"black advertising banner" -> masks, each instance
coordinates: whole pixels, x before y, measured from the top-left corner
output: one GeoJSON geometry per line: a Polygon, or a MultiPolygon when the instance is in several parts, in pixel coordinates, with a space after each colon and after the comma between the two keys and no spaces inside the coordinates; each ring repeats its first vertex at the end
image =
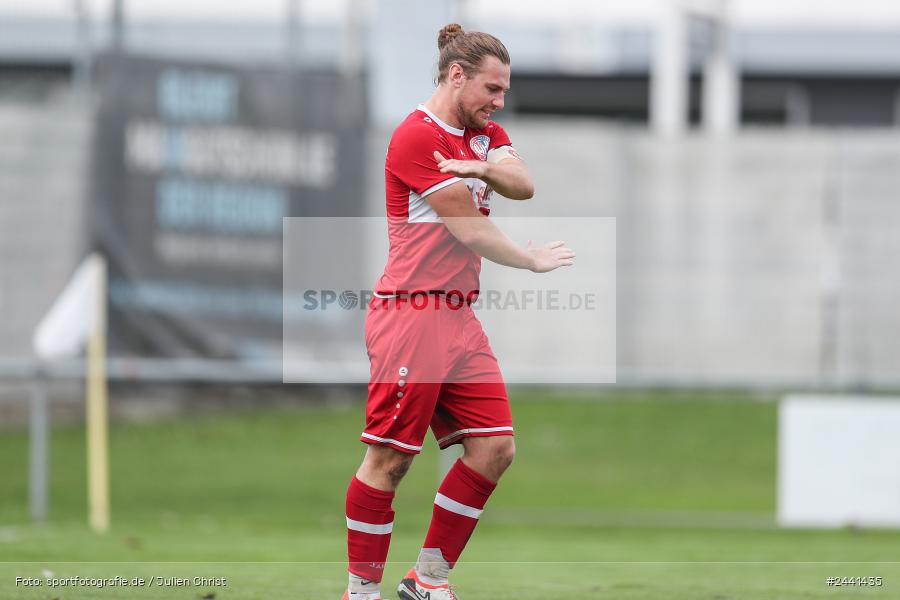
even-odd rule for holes
{"type": "MultiPolygon", "coordinates": [[[[105,55],[99,65],[101,97],[93,163],[94,241],[109,260],[109,320],[110,352],[117,355],[252,360],[277,358],[282,349],[282,217],[348,217],[362,214],[365,117],[363,86],[334,72],[302,72],[271,68],[257,69],[198,64],[123,55],[105,55]]],[[[354,253],[353,240],[343,241],[342,252],[354,253]]]]}

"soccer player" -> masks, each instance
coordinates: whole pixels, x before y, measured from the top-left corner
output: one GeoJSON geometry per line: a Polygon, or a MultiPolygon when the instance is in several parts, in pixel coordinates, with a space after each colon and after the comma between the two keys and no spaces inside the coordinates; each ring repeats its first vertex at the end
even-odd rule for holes
{"type": "Polygon", "coordinates": [[[493,112],[502,108],[510,77],[510,58],[504,45],[492,34],[465,31],[455,23],[440,30],[437,87],[430,99],[409,115],[394,132],[386,156],[386,202],[390,248],[387,265],[375,288],[366,319],[366,345],[371,364],[365,427],[360,439],[369,445],[363,461],[346,493],[346,514],[348,531],[349,585],[342,600],[381,600],[380,586],[394,520],[391,506],[396,488],[421,449],[429,425],[441,449],[461,442],[464,455],[450,468],[435,497],[432,519],[417,562],[400,584],[398,594],[405,600],[457,600],[447,578],[464,548],[492,491],[514,457],[513,427],[507,392],[495,357],[470,304],[478,294],[481,257],[499,264],[541,273],[573,264],[574,254],[562,241],[525,249],[509,239],[488,219],[492,190],[510,199],[525,200],[533,196],[533,185],[527,169],[502,127],[490,120],[493,112]]]}

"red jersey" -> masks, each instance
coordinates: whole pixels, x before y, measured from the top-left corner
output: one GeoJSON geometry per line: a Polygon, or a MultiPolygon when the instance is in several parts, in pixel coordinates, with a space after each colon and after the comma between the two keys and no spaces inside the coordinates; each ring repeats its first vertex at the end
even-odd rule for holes
{"type": "Polygon", "coordinates": [[[456,240],[426,200],[427,195],[459,181],[464,181],[478,209],[485,215],[489,214],[492,189],[482,180],[471,178],[464,179],[440,172],[433,154],[437,150],[443,157],[464,160],[486,160],[489,150],[512,144],[500,124],[491,122],[483,129],[459,129],[444,123],[422,104],[394,130],[388,149],[385,166],[386,190],[386,210],[388,219],[389,255],[387,264],[374,289],[379,294],[409,293],[434,291],[462,293],[466,297],[479,289],[481,257],[456,240]]]}

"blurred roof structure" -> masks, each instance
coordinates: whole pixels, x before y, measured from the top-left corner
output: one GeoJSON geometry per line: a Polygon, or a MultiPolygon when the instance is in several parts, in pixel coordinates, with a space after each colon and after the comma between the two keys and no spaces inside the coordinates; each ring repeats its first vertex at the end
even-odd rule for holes
{"type": "MultiPolygon", "coordinates": [[[[744,28],[737,28],[737,55],[741,71],[747,74],[817,74],[900,75],[900,30],[744,28]]],[[[649,68],[652,52],[652,29],[646,27],[567,23],[521,24],[491,26],[491,32],[501,38],[510,49],[517,73],[592,75],[645,74],[649,68]]],[[[127,25],[126,42],[128,47],[138,52],[223,61],[260,63],[284,60],[287,54],[286,27],[283,23],[255,21],[243,23],[231,21],[214,22],[134,21],[127,25]]],[[[77,31],[74,19],[47,17],[0,15],[0,65],[70,65],[77,51],[77,31]]],[[[343,35],[338,23],[320,23],[303,27],[300,37],[301,64],[320,66],[336,64],[339,59],[343,35]]],[[[102,49],[110,43],[110,28],[108,22],[93,22],[88,36],[94,49],[102,49]]]]}

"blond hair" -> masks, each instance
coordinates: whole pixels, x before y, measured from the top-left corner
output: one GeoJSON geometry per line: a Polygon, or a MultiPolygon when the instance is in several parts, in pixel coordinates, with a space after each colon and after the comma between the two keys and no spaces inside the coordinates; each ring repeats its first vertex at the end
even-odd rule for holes
{"type": "Polygon", "coordinates": [[[477,73],[483,59],[487,56],[495,56],[502,64],[510,65],[510,58],[507,50],[501,41],[492,35],[481,32],[465,32],[460,24],[453,23],[445,26],[439,31],[437,40],[439,51],[438,69],[436,83],[439,84],[445,80],[452,64],[459,64],[465,74],[470,77],[477,73]]]}

